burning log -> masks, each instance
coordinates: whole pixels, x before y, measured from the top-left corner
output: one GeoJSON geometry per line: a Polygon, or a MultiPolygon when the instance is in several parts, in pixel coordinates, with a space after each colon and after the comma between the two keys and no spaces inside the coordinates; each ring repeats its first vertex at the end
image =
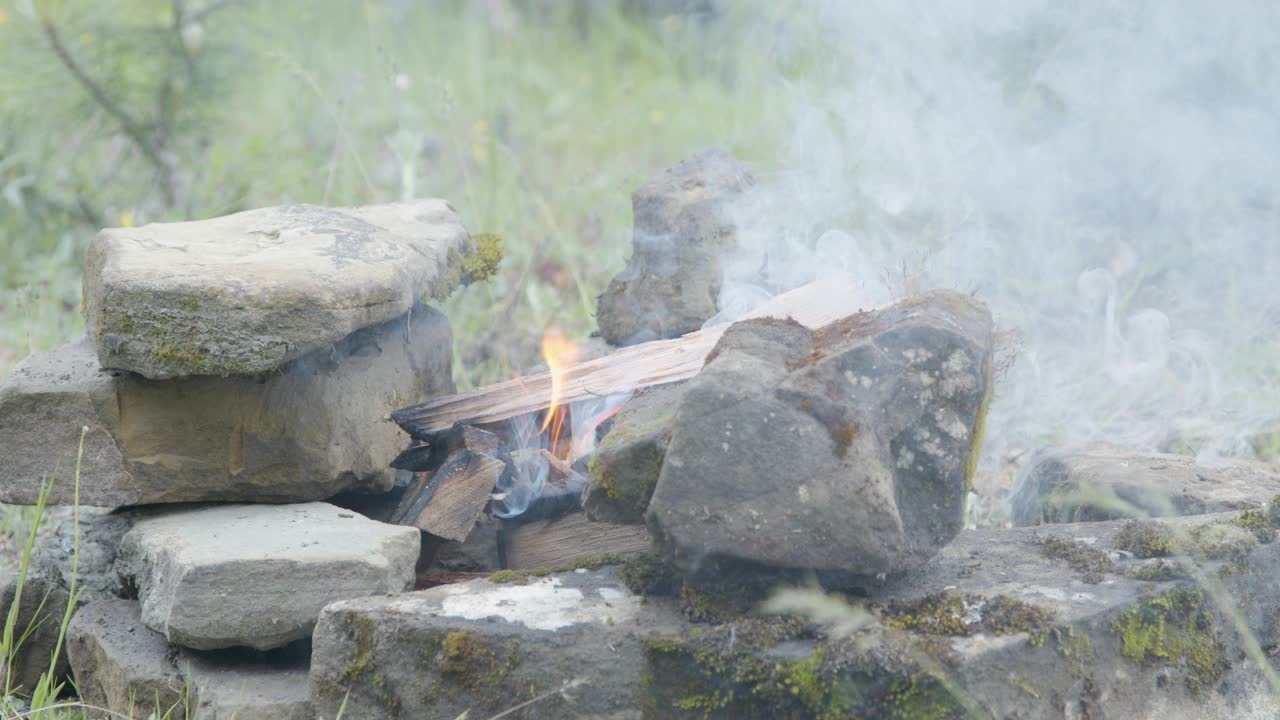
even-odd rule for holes
{"type": "MultiPolygon", "coordinates": [[[[648,342],[624,348],[607,356],[564,367],[560,373],[545,372],[431,400],[396,411],[390,417],[413,437],[423,439],[461,425],[488,424],[549,410],[555,406],[685,380],[697,374],[728,324],[689,333],[679,338],[648,342]]],[[[837,274],[778,296],[760,307],[748,317],[789,317],[814,330],[859,311],[867,299],[851,274],[837,274]]]]}

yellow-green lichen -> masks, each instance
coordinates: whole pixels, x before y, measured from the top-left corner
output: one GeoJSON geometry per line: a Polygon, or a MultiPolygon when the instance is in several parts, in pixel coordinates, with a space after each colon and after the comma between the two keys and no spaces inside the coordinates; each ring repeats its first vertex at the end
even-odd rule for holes
{"type": "Polygon", "coordinates": [[[973,482],[979,463],[982,447],[985,437],[987,415],[993,394],[993,374],[992,365],[989,361],[984,371],[985,392],[979,407],[970,445],[968,461],[965,472],[965,489],[967,493],[973,490],[973,482]]]}
{"type": "Polygon", "coordinates": [[[896,679],[889,685],[880,704],[880,712],[878,716],[894,720],[950,720],[964,716],[962,709],[951,694],[940,683],[924,674],[915,674],[896,679]]]}
{"type": "Polygon", "coordinates": [[[467,284],[483,281],[495,275],[504,256],[502,236],[491,233],[480,233],[473,236],[474,248],[472,253],[464,258],[462,262],[463,282],[467,284]]]}
{"type": "Polygon", "coordinates": [[[1115,566],[1105,551],[1080,543],[1055,537],[1047,537],[1039,540],[1039,547],[1042,557],[1066,561],[1072,569],[1084,573],[1084,582],[1096,584],[1102,581],[1104,574],[1113,570],[1115,566]]]}
{"type": "MultiPolygon", "coordinates": [[[[519,664],[521,660],[518,643],[510,641],[501,649],[495,648],[492,642],[470,631],[454,631],[446,633],[441,641],[437,666],[442,676],[473,692],[486,693],[502,687],[508,676],[519,664]]],[[[500,702],[495,696],[494,704],[500,702]]]]}
{"type": "Polygon", "coordinates": [[[1254,534],[1259,543],[1270,543],[1276,539],[1276,528],[1269,513],[1259,509],[1246,509],[1240,515],[1229,522],[1233,525],[1247,530],[1254,534]]]}
{"type": "Polygon", "coordinates": [[[1116,549],[1130,553],[1140,558],[1162,557],[1177,554],[1181,546],[1176,531],[1164,523],[1131,520],[1125,524],[1115,538],[1116,549]]]}
{"type": "Polygon", "coordinates": [[[620,576],[624,584],[635,595],[668,595],[674,593],[679,583],[679,579],[677,571],[655,551],[651,551],[646,554],[625,562],[620,569],[620,576]]]}
{"type": "Polygon", "coordinates": [[[989,598],[976,594],[940,592],[930,593],[913,600],[893,599],[882,608],[886,625],[928,635],[954,636],[967,636],[982,632],[1004,635],[1026,632],[1035,635],[1044,633],[1052,623],[1054,616],[1051,611],[1002,595],[989,598]]]}
{"type": "Polygon", "coordinates": [[[1133,661],[1148,664],[1161,664],[1180,669],[1185,675],[1185,686],[1194,693],[1214,686],[1228,666],[1223,643],[1218,639],[1214,616],[1205,606],[1202,594],[1196,590],[1176,588],[1169,592],[1140,602],[1129,608],[1114,627],[1121,640],[1123,656],[1133,661]]]}
{"type": "Polygon", "coordinates": [[[1082,678],[1086,676],[1088,668],[1093,659],[1092,641],[1086,632],[1078,632],[1071,626],[1060,626],[1052,629],[1051,633],[1063,658],[1068,662],[1071,674],[1075,677],[1082,678]]]}
{"type": "Polygon", "coordinates": [[[645,644],[646,672],[641,686],[648,717],[736,717],[748,710],[753,717],[802,717],[826,720],[851,717],[855,706],[836,681],[839,666],[819,643],[807,657],[781,660],[769,657],[766,651],[777,643],[802,631],[802,625],[791,621],[746,620],[734,626],[734,644],[724,643],[724,627],[706,635],[690,632],[678,638],[648,640],[645,644]]]}
{"type": "Polygon", "coordinates": [[[719,623],[728,621],[741,614],[742,610],[730,597],[723,593],[695,588],[685,583],[680,589],[681,608],[685,616],[693,622],[700,622],[719,623]]]}
{"type": "Polygon", "coordinates": [[[1187,572],[1175,564],[1161,560],[1154,564],[1137,568],[1130,572],[1130,576],[1138,580],[1150,582],[1158,582],[1179,579],[1187,576],[1187,572]]]}

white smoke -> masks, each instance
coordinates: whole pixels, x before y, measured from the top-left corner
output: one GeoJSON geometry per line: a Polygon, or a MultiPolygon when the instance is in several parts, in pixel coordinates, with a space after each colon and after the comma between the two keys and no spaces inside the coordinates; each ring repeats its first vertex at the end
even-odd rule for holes
{"type": "Polygon", "coordinates": [[[1280,43],[1280,3],[1258,0],[1211,3],[1170,0],[950,0],[788,3],[786,13],[758,5],[758,46],[771,56],[790,103],[793,129],[778,172],[761,172],[761,183],[736,210],[742,247],[727,265],[721,306],[730,317],[763,298],[838,269],[857,273],[879,301],[898,297],[906,285],[942,286],[975,293],[992,307],[999,325],[1022,335],[1016,362],[1000,380],[989,420],[987,459],[1010,449],[1104,441],[1136,448],[1155,448],[1175,425],[1200,427],[1202,461],[1240,451],[1247,436],[1280,411],[1280,43]]]}

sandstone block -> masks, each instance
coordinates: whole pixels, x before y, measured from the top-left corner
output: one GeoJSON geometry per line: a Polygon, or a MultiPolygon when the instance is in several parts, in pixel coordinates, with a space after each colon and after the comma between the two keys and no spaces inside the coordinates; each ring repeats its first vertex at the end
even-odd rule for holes
{"type": "Polygon", "coordinates": [[[447,320],[435,309],[420,305],[410,315],[355,332],[327,350],[305,356],[264,377],[196,377],[157,382],[124,373],[101,372],[90,342],[85,337],[51,352],[34,354],[17,367],[0,390],[0,503],[34,504],[43,478],[58,470],[51,503],[70,504],[81,428],[88,427],[82,465],[80,503],[107,506],[211,500],[273,502],[320,500],[346,490],[385,492],[391,488],[394,476],[388,465],[406,443],[398,428],[382,419],[393,410],[434,394],[451,392],[451,338],[447,320]]]}
{"type": "Polygon", "coordinates": [[[420,540],[417,528],[382,524],[323,502],[294,505],[227,505],[161,511],[138,520],[123,539],[117,564],[120,574],[135,584],[141,604],[143,621],[176,645],[202,650],[244,646],[262,650],[278,647],[309,636],[323,607],[336,600],[402,591],[412,587],[420,540]]]}
{"type": "Polygon", "coordinates": [[[76,613],[68,629],[67,644],[81,699],[89,705],[109,711],[113,717],[147,718],[152,716],[212,720],[267,718],[274,720],[314,720],[308,689],[308,656],[292,648],[267,654],[238,651],[198,652],[170,646],[162,635],[143,625],[136,602],[112,599],[93,602],[76,613]]]}
{"type": "Polygon", "coordinates": [[[309,353],[324,350],[357,330],[398,318],[428,297],[442,298],[462,281],[473,242],[454,210],[442,199],[340,209],[301,205],[258,209],[207,220],[102,230],[89,247],[84,275],[86,325],[102,367],[128,370],[156,380],[193,375],[250,375],[266,372],[309,353]]]}

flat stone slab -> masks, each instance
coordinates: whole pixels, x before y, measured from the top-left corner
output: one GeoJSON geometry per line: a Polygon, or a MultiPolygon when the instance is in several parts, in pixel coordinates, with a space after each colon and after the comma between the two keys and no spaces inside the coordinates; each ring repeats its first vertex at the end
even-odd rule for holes
{"type": "Polygon", "coordinates": [[[396,596],[345,601],[327,606],[315,631],[312,660],[312,695],[319,717],[334,717],[349,692],[344,720],[380,720],[387,717],[428,718],[489,717],[546,692],[551,694],[520,712],[524,718],[639,718],[643,636],[676,632],[684,625],[673,602],[658,598],[644,602],[624,589],[614,568],[528,578],[527,584],[474,581],[396,596]],[[562,688],[573,698],[572,704],[555,691],[562,688]]]}
{"type": "Polygon", "coordinates": [[[1020,474],[1011,497],[1013,524],[1022,526],[1052,523],[1097,521],[1130,517],[1163,517],[1175,515],[1193,515],[1261,507],[1280,494],[1280,469],[1257,463],[1241,461],[1211,467],[1197,464],[1193,458],[1174,454],[1136,452],[1116,449],[1080,450],[1052,449],[1039,452],[1020,474]]]}
{"type": "Polygon", "coordinates": [[[276,720],[315,720],[309,696],[307,655],[292,648],[267,654],[231,651],[199,652],[170,646],[162,635],[143,625],[136,601],[111,599],[93,602],[78,610],[67,630],[67,649],[82,701],[122,717],[189,717],[199,720],[223,720],[265,718],[276,720]]]}
{"type": "Polygon", "coordinates": [[[552,693],[524,710],[531,717],[643,717],[651,720],[713,718],[719,720],[828,717],[1203,720],[1272,720],[1280,708],[1255,660],[1269,665],[1280,611],[1280,546],[1272,520],[1257,512],[1178,518],[1151,527],[1120,521],[964,532],[914,573],[854,599],[809,590],[765,611],[714,624],[690,623],[669,598],[638,599],[619,587],[615,570],[522,577],[524,586],[482,580],[410,594],[339,602],[327,607],[314,635],[311,682],[318,716],[331,717],[349,691],[351,718],[488,716],[546,692],[552,693]],[[1170,548],[1147,540],[1165,535],[1187,539],[1187,555],[1152,556],[1170,548]],[[564,705],[554,690],[577,680],[574,705],[564,705]]]}
{"type": "Polygon", "coordinates": [[[263,650],[278,647],[309,636],[322,609],[333,601],[411,589],[421,536],[416,528],[383,524],[322,502],[294,505],[230,505],[161,511],[138,520],[123,538],[116,569],[137,587],[144,623],[177,645],[202,650],[242,646],[263,650]]]}
{"type": "Polygon", "coordinates": [[[86,428],[80,492],[81,504],[107,506],[196,501],[286,502],[320,500],[344,491],[386,492],[395,478],[388,465],[406,444],[402,433],[383,417],[404,404],[451,392],[451,334],[445,316],[428,306],[418,306],[411,314],[352,334],[326,351],[305,356],[264,377],[198,377],[155,382],[124,373],[101,372],[91,344],[85,337],[52,351],[33,355],[18,366],[0,389],[0,503],[34,504],[43,478],[58,471],[50,503],[70,505],[81,429],[86,428]]]}
{"type": "Polygon", "coordinates": [[[466,256],[473,251],[472,240],[454,210],[444,200],[433,200],[339,209],[300,205],[258,209],[207,220],[102,230],[89,246],[84,273],[85,322],[101,365],[159,379],[196,375],[241,375],[263,373],[310,352],[324,349],[355,331],[399,317],[428,297],[442,298],[464,280],[466,256]]]}
{"type": "MultiPolygon", "coordinates": [[[[1147,559],[1133,555],[1132,527],[1120,522],[1044,526],[1036,529],[965,531],[923,567],[900,581],[872,590],[868,599],[851,604],[834,596],[805,595],[778,608],[820,621],[824,627],[846,622],[850,633],[817,632],[795,619],[741,621],[646,642],[645,718],[901,717],[956,717],[1040,719],[1127,718],[1158,720],[1273,719],[1280,707],[1235,626],[1238,617],[1265,652],[1276,643],[1276,614],[1280,609],[1280,542],[1262,543],[1231,514],[1171,520],[1167,526],[1200,539],[1196,558],[1147,559]],[[1233,543],[1206,542],[1224,536],[1234,537],[1233,543]]],[[[1248,523],[1269,541],[1275,532],[1252,524],[1248,523]]]]}

